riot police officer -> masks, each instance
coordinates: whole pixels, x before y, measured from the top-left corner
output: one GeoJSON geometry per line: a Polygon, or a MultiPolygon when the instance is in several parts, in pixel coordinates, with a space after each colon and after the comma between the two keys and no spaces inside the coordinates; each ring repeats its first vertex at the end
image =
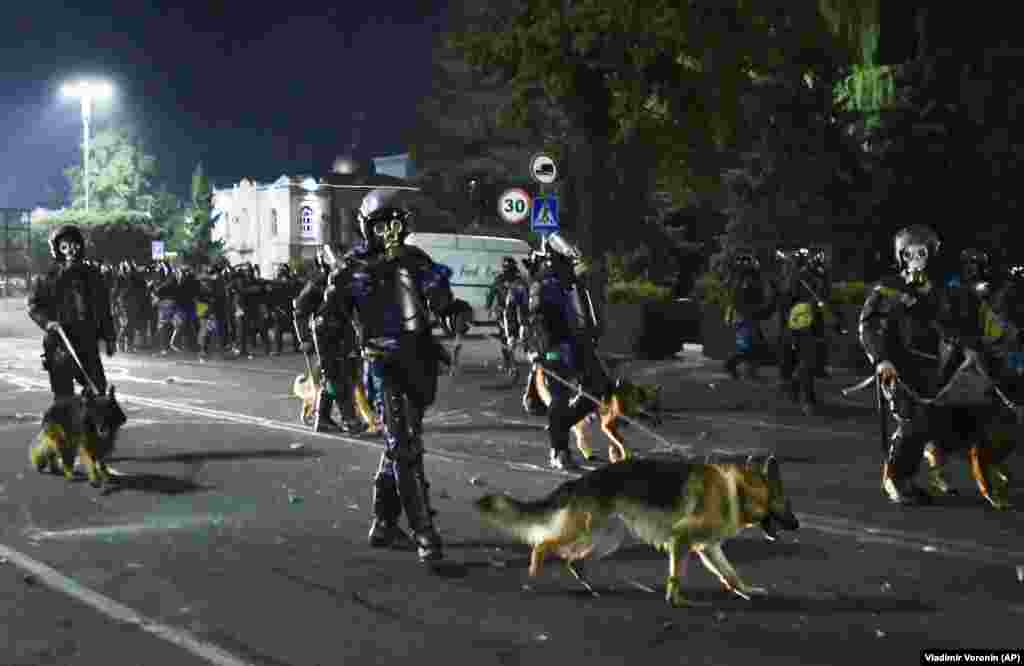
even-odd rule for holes
{"type": "Polygon", "coordinates": [[[397,522],[404,509],[421,561],[439,560],[443,555],[441,539],[435,528],[423,463],[423,413],[435,400],[443,350],[431,333],[430,312],[444,312],[454,298],[444,269],[419,248],[404,244],[412,214],[401,190],[377,189],[367,194],[355,215],[364,241],[352,249],[332,272],[324,302],[340,318],[358,322],[360,342],[365,356],[365,384],[383,424],[386,446],[373,483],[373,517],[368,539],[373,547],[386,547],[408,541],[397,522]]]}
{"type": "Polygon", "coordinates": [[[951,378],[961,359],[981,354],[982,332],[980,300],[973,290],[934,283],[930,274],[941,246],[938,236],[926,225],[915,225],[898,231],[893,240],[899,275],[884,279],[870,291],[860,315],[860,341],[876,372],[898,427],[888,442],[882,477],[883,492],[891,502],[907,505],[928,503],[930,496],[913,482],[928,442],[942,443],[952,437],[969,438],[979,434],[984,425],[951,407],[924,403],[915,396],[934,397],[951,378]]]}
{"type": "Polygon", "coordinates": [[[73,398],[76,379],[82,386],[88,386],[84,371],[100,393],[106,392],[106,380],[98,346],[100,341],[104,341],[106,354],[112,357],[116,348],[116,333],[111,308],[109,291],[99,270],[84,263],[85,240],[81,230],[76,225],[63,225],[51,232],[48,245],[55,263],[47,272],[35,278],[27,302],[28,316],[45,332],[43,364],[48,373],[55,400],[73,398]],[[81,370],[59,336],[58,327],[64,331],[82,366],[81,370]]]}
{"type": "Polygon", "coordinates": [[[578,249],[556,232],[543,240],[541,262],[530,288],[528,309],[538,357],[543,366],[561,377],[562,381],[545,372],[545,385],[552,399],[548,408],[549,464],[556,469],[572,469],[577,467],[570,450],[570,429],[597,407],[588,399],[579,398],[571,400],[573,391],[563,381],[578,382],[592,394],[606,395],[611,381],[596,357],[597,340],[602,330],[602,324],[586,284],[580,277],[587,264],[578,249]]]}

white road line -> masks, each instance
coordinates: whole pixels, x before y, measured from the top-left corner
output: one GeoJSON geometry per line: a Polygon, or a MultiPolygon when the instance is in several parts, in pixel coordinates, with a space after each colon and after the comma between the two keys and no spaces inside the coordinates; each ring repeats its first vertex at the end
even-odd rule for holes
{"type": "MultiPolygon", "coordinates": [[[[889,530],[836,517],[805,515],[807,528],[825,533],[919,551],[938,552],[949,556],[988,563],[998,562],[1018,564],[1024,559],[1024,554],[974,544],[938,539],[925,534],[889,530]]],[[[119,394],[120,401],[238,424],[254,426],[337,442],[342,442],[382,451],[385,446],[378,442],[331,433],[314,433],[307,427],[282,422],[276,420],[138,396],[119,394]]],[[[552,476],[575,478],[575,474],[533,465],[435,449],[426,454],[428,458],[453,462],[483,462],[501,465],[506,469],[524,472],[541,472],[552,476]]],[[[17,385],[49,389],[48,383],[38,379],[3,373],[0,378],[17,385]]]]}
{"type": "Polygon", "coordinates": [[[183,649],[217,666],[256,666],[251,662],[246,661],[211,643],[204,641],[186,630],[161,623],[145,616],[83,585],[52,568],[16,550],[0,544],[0,556],[21,569],[33,574],[42,584],[90,606],[109,618],[135,626],[183,649]]]}
{"type": "Polygon", "coordinates": [[[183,517],[138,523],[119,524],[103,526],[77,528],[55,531],[41,530],[37,528],[29,528],[24,531],[26,538],[33,541],[87,538],[98,538],[138,533],[148,531],[184,529],[199,527],[223,525],[227,520],[224,516],[207,514],[199,516],[183,517]]]}

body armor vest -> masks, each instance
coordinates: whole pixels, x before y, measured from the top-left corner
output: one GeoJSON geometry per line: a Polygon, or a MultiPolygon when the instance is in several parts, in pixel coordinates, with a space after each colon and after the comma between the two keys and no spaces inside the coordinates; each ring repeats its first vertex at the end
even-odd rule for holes
{"type": "Polygon", "coordinates": [[[59,305],[58,320],[63,324],[76,324],[80,322],[91,322],[96,320],[95,314],[91,298],[87,268],[81,265],[74,265],[60,271],[55,287],[55,291],[59,305]]]}
{"type": "Polygon", "coordinates": [[[400,259],[383,261],[370,269],[371,279],[373,284],[369,294],[360,305],[360,319],[367,339],[395,337],[402,334],[419,333],[429,330],[429,323],[427,306],[412,268],[400,259]]]}

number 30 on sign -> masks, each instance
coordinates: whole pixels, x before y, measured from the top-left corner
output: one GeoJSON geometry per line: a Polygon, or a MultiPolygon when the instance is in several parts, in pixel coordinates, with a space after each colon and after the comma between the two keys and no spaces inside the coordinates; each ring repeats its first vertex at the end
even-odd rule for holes
{"type": "Polygon", "coordinates": [[[505,221],[513,224],[520,223],[528,219],[530,215],[532,207],[532,202],[529,193],[522,189],[518,188],[512,188],[503,192],[499,198],[498,207],[499,216],[505,221]]]}

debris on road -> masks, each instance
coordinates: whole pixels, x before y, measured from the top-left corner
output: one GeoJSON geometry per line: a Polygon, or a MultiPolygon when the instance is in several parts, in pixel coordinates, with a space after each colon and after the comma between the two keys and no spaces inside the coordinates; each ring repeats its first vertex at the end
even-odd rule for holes
{"type": "Polygon", "coordinates": [[[165,383],[170,384],[174,383],[176,382],[176,378],[172,377],[168,377],[165,379],[165,383]]]}
{"type": "Polygon", "coordinates": [[[451,499],[451,495],[445,489],[441,489],[439,493],[439,498],[442,499],[451,499]]]}
{"type": "Polygon", "coordinates": [[[1024,583],[1024,565],[1016,565],[1016,573],[1018,582],[1024,583]]]}
{"type": "Polygon", "coordinates": [[[883,638],[887,635],[886,634],[885,632],[879,629],[876,629],[874,633],[877,638],[883,638]]]}
{"type": "Polygon", "coordinates": [[[22,581],[27,585],[35,585],[39,582],[37,577],[33,574],[26,574],[22,577],[22,581]]]}
{"type": "Polygon", "coordinates": [[[937,548],[931,545],[927,545],[922,547],[922,551],[927,552],[937,552],[937,548]]]}
{"type": "Polygon", "coordinates": [[[295,450],[301,449],[305,447],[305,444],[300,442],[294,442],[290,444],[290,449],[295,450]]]}
{"type": "Polygon", "coordinates": [[[470,478],[469,483],[474,486],[481,486],[486,485],[481,476],[475,476],[470,478]]]}

